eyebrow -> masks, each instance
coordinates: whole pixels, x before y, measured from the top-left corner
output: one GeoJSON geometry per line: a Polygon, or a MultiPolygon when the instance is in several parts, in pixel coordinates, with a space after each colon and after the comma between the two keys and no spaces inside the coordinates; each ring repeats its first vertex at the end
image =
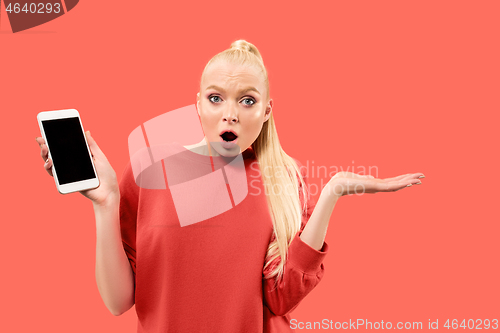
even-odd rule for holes
{"type": "MultiPolygon", "coordinates": [[[[252,87],[248,87],[239,91],[240,94],[243,94],[249,91],[253,91],[259,94],[260,96],[260,93],[256,88],[252,87]]],[[[221,91],[225,93],[226,91],[222,88],[215,85],[210,85],[210,86],[206,88],[206,90],[211,89],[213,89],[221,91]]]]}

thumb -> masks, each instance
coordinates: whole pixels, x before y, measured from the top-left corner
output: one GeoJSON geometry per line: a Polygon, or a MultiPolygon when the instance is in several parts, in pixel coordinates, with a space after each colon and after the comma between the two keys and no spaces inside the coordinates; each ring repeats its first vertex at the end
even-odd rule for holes
{"type": "Polygon", "coordinates": [[[88,131],[84,134],[86,134],[88,144],[92,154],[95,157],[101,157],[102,153],[102,152],[97,144],[93,138],[90,133],[90,131],[88,131]]]}

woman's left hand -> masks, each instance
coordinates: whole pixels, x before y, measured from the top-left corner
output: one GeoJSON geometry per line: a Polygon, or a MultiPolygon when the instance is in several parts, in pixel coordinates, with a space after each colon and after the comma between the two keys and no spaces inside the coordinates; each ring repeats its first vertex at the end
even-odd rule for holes
{"type": "Polygon", "coordinates": [[[370,175],[361,175],[343,171],[334,175],[323,190],[334,196],[340,197],[344,195],[368,193],[387,192],[394,192],[413,185],[417,185],[421,184],[421,178],[425,177],[422,173],[406,174],[391,178],[381,179],[376,178],[370,175]]]}

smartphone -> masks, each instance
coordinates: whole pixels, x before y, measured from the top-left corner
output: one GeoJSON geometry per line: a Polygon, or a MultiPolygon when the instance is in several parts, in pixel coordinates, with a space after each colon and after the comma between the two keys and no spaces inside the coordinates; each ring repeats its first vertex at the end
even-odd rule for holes
{"type": "Polygon", "coordinates": [[[53,162],[52,171],[58,191],[62,194],[66,194],[79,191],[96,188],[100,185],[91,153],[87,143],[79,112],[74,109],[67,109],[65,110],[46,111],[38,113],[37,118],[41,133],[48,148],[48,156],[53,162]]]}

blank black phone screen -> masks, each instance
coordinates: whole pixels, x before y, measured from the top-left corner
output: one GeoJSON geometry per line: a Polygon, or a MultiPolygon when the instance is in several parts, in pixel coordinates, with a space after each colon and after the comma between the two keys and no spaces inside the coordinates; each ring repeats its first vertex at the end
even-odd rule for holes
{"type": "Polygon", "coordinates": [[[87,148],[79,117],[68,118],[42,121],[43,126],[47,142],[56,172],[58,180],[61,185],[90,179],[97,178],[93,168],[87,148]]]}

